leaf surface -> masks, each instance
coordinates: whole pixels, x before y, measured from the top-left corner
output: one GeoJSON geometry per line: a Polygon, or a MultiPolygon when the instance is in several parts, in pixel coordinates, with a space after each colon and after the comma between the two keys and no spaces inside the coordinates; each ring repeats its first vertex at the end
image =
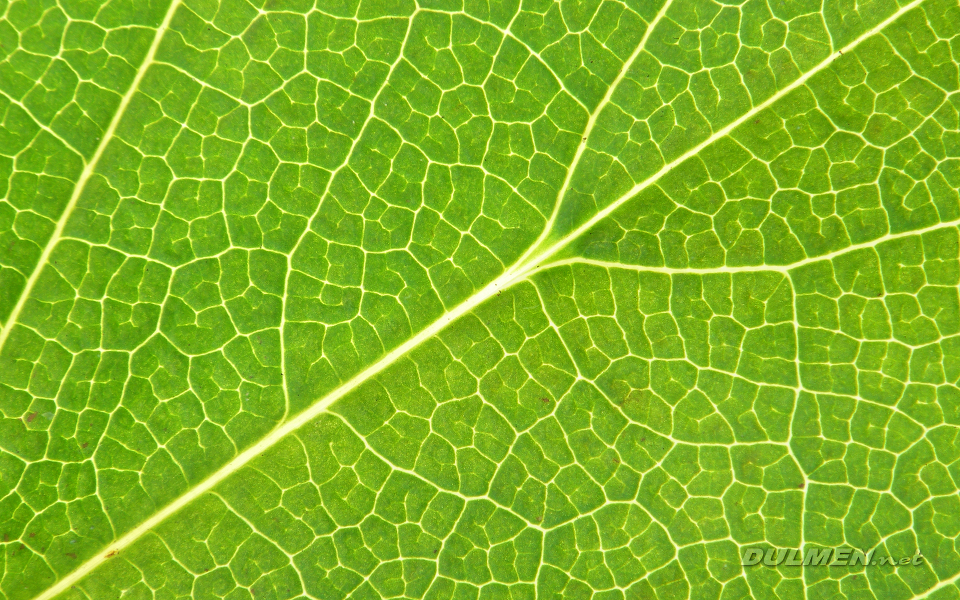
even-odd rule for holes
{"type": "Polygon", "coordinates": [[[90,2],[0,1],[0,469],[1,596],[7,598],[586,598],[957,597],[960,572],[960,298],[960,8],[954,0],[848,3],[750,0],[737,6],[697,0],[635,1],[329,0],[90,2]],[[911,567],[742,567],[746,548],[826,548],[842,546],[925,560],[911,567]]]}

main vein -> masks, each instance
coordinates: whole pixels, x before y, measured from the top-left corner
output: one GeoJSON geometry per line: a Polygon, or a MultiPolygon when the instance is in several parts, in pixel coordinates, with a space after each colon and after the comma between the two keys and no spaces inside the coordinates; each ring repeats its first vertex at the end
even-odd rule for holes
{"type": "MultiPolygon", "coordinates": [[[[843,52],[848,52],[924,1],[914,0],[888,18],[860,36],[841,50],[832,54],[804,75],[670,163],[646,180],[637,185],[575,230],[541,251],[532,253],[514,269],[508,270],[455,308],[299,414],[276,428],[258,442],[241,453],[206,479],[160,510],[42,593],[36,600],[49,600],[73,585],[119,551],[131,545],[146,533],[194,500],[215,487],[286,436],[294,432],[325,411],[335,402],[389,366],[420,344],[438,333],[451,323],[498,293],[527,278],[546,261],[644,189],[654,183],[665,174],[707,146],[730,133],[733,129],[803,84],[811,77],[824,69],[843,52]]],[[[163,30],[167,25],[179,0],[175,0],[135,81],[139,83],[148,62],[152,59],[163,30]]],[[[133,92],[133,86],[120,107],[125,106],[133,92]]],[[[112,133],[119,118],[119,111],[109,132],[112,133]]],[[[103,141],[95,159],[102,153],[103,141]]]]}
{"type": "Polygon", "coordinates": [[[182,0],[171,0],[171,3],[137,72],[100,141],[93,156],[86,164],[58,221],[56,226],[7,321],[0,332],[0,350],[2,350],[43,270],[61,237],[67,222],[83,191],[87,182],[95,171],[100,159],[112,138],[130,102],[135,94],[146,72],[153,61],[163,36],[182,0]]]}

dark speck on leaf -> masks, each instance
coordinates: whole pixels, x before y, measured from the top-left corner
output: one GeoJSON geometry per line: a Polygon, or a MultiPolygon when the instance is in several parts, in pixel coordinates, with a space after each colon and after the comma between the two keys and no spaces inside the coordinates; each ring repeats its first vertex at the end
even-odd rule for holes
{"type": "Polygon", "coordinates": [[[548,403],[550,402],[549,398],[544,397],[539,400],[544,403],[548,403]]]}
{"type": "Polygon", "coordinates": [[[84,449],[88,447],[89,443],[86,443],[86,442],[82,444],[81,447],[82,448],[84,449]]]}
{"type": "Polygon", "coordinates": [[[30,538],[34,538],[36,535],[36,533],[30,533],[29,536],[30,538]]]}
{"type": "Polygon", "coordinates": [[[27,417],[27,422],[29,423],[34,421],[38,415],[38,412],[34,412],[27,417]]]}
{"type": "Polygon", "coordinates": [[[74,553],[66,553],[64,554],[72,559],[76,559],[77,557],[78,556],[74,553]]]}

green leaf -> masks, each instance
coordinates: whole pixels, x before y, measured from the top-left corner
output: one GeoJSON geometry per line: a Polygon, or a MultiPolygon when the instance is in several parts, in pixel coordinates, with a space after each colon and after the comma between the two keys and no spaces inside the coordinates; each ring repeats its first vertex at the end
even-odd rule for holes
{"type": "Polygon", "coordinates": [[[960,589],[960,116],[960,7],[955,0],[880,0],[865,2],[639,0],[223,0],[106,1],[0,0],[0,598],[423,599],[959,598],[960,589]],[[887,557],[924,557],[921,566],[741,566],[747,549],[852,547],[887,557]]]}

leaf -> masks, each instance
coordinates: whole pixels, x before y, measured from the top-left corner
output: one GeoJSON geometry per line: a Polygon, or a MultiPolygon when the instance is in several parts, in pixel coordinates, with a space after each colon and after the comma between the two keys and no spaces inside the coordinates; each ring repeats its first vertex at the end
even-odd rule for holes
{"type": "Polygon", "coordinates": [[[960,8],[955,0],[849,3],[750,0],[737,6],[700,1],[269,0],[168,0],[146,3],[17,1],[0,3],[0,528],[4,548],[0,594],[6,598],[593,598],[810,597],[945,598],[958,595],[960,524],[960,243],[960,8]],[[924,560],[911,567],[740,566],[747,549],[842,547],[924,560]]]}

